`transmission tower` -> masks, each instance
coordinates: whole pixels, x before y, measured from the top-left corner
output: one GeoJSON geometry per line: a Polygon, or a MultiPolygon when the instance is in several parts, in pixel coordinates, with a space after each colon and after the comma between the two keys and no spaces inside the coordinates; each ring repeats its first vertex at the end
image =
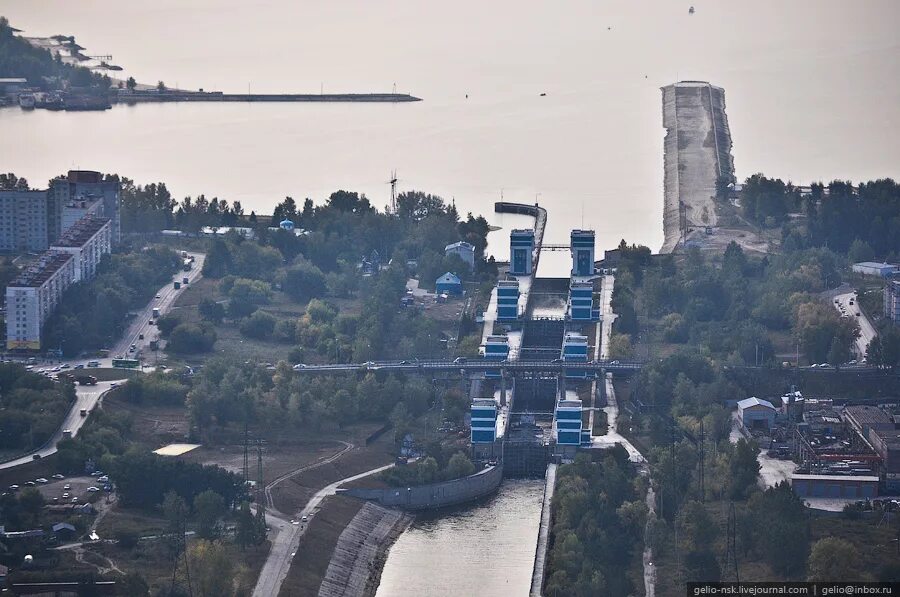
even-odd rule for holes
{"type": "Polygon", "coordinates": [[[263,460],[262,456],[263,452],[263,440],[256,440],[257,454],[257,478],[256,499],[257,507],[261,513],[261,517],[265,517],[266,502],[266,498],[264,490],[263,471],[263,460]]]}
{"type": "Polygon", "coordinates": [[[726,527],[726,550],[724,566],[723,565],[724,581],[729,573],[729,569],[733,570],[734,582],[740,582],[738,561],[736,549],[736,517],[734,503],[732,500],[729,504],[729,509],[726,527]]]}
{"type": "Polygon", "coordinates": [[[249,446],[250,442],[249,437],[249,432],[247,422],[245,421],[243,448],[243,491],[247,493],[250,480],[249,467],[249,446]]]}
{"type": "Polygon", "coordinates": [[[391,186],[391,210],[392,214],[397,214],[396,195],[396,185],[398,181],[397,177],[396,170],[392,170],[390,179],[388,182],[391,186]]]}
{"type": "Polygon", "coordinates": [[[698,461],[699,471],[698,477],[700,498],[701,503],[705,502],[705,445],[704,424],[702,419],[700,420],[699,439],[699,457],[698,461]]]}

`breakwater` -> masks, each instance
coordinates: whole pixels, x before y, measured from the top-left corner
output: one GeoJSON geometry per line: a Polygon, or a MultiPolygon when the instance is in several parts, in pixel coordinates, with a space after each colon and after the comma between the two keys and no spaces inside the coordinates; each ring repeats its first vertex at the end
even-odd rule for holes
{"type": "Polygon", "coordinates": [[[660,252],[669,254],[682,242],[690,229],[717,225],[715,202],[718,180],[734,181],[734,165],[731,153],[732,143],[725,107],[724,90],[706,82],[684,81],[662,88],[662,105],[663,125],[666,130],[664,146],[664,243],[660,252]]]}
{"type": "Polygon", "coordinates": [[[494,493],[501,483],[503,476],[503,466],[490,466],[470,476],[445,482],[402,488],[375,489],[355,488],[339,490],[341,494],[377,502],[380,506],[401,508],[408,510],[425,510],[442,508],[464,504],[494,493]]]}
{"type": "Polygon", "coordinates": [[[235,93],[211,92],[164,91],[164,92],[150,91],[146,92],[121,93],[114,99],[118,103],[132,104],[137,103],[185,102],[310,102],[314,103],[325,102],[366,103],[401,103],[423,101],[419,98],[408,94],[386,93],[311,94],[261,94],[255,93],[239,94],[235,93]]]}

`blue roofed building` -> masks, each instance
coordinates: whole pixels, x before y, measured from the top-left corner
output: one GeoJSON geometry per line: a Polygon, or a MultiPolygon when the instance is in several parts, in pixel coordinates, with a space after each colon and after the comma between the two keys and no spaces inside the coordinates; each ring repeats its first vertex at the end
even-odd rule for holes
{"type": "Polygon", "coordinates": [[[462,295],[463,293],[462,284],[460,278],[451,272],[447,272],[435,280],[435,289],[438,294],[445,293],[451,295],[462,295]]]}
{"type": "Polygon", "coordinates": [[[594,300],[592,283],[588,282],[573,282],[570,283],[568,306],[568,311],[569,319],[573,321],[582,321],[587,322],[600,320],[600,308],[599,303],[594,300]]]}
{"type": "MultiPolygon", "coordinates": [[[[486,338],[485,342],[482,346],[485,360],[490,361],[504,361],[508,360],[510,350],[508,337],[505,335],[491,335],[486,338]]],[[[490,371],[485,371],[485,378],[499,378],[501,374],[499,370],[490,371]]]]}
{"type": "MultiPolygon", "coordinates": [[[[582,363],[588,361],[588,339],[586,336],[572,332],[567,332],[564,337],[561,355],[562,360],[566,363],[575,362],[582,363]]],[[[565,377],[574,378],[582,378],[587,377],[587,371],[576,371],[564,370],[565,377]]]]}
{"type": "Polygon", "coordinates": [[[571,273],[574,276],[589,276],[594,274],[595,234],[593,230],[580,230],[576,229],[571,231],[570,246],[573,263],[571,273]]]}
{"type": "Polygon", "coordinates": [[[557,402],[555,413],[554,422],[556,433],[556,441],[559,446],[580,446],[581,442],[582,414],[582,401],[574,399],[565,399],[557,402]]]}
{"type": "Polygon", "coordinates": [[[533,229],[515,229],[511,231],[510,240],[510,265],[509,272],[514,275],[531,275],[533,271],[533,252],[535,244],[535,235],[533,229]]]}
{"type": "Polygon", "coordinates": [[[514,321],[518,319],[518,306],[520,294],[519,283],[517,280],[502,280],[498,282],[497,291],[497,320],[502,321],[514,321]]]}
{"type": "Polygon", "coordinates": [[[496,440],[497,424],[497,405],[494,400],[486,399],[477,399],[472,402],[471,409],[471,444],[483,444],[492,443],[496,440]]]}

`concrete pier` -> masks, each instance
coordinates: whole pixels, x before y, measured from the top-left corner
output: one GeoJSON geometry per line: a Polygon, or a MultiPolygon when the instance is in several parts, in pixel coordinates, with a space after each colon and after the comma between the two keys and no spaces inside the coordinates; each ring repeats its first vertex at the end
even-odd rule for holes
{"type": "Polygon", "coordinates": [[[662,87],[663,125],[667,131],[664,143],[664,243],[660,253],[671,253],[681,242],[688,229],[716,226],[717,222],[715,203],[716,183],[720,177],[734,181],[734,169],[731,136],[725,111],[724,90],[706,82],[686,81],[662,87]]]}
{"type": "Polygon", "coordinates": [[[547,466],[546,481],[541,514],[539,532],[534,564],[530,597],[541,597],[546,571],[546,565],[548,557],[550,529],[551,525],[551,504],[555,488],[557,464],[552,463],[547,466]]]}
{"type": "Polygon", "coordinates": [[[114,98],[117,103],[201,102],[310,102],[314,103],[329,102],[374,103],[400,103],[421,101],[421,99],[407,94],[385,93],[312,94],[258,94],[250,93],[246,94],[211,92],[166,91],[159,93],[155,91],[132,92],[132,93],[121,92],[114,98]]]}

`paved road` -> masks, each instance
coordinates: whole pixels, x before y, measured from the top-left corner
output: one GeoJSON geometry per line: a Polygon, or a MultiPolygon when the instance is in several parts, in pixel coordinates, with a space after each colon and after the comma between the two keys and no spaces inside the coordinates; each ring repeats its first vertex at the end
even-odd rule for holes
{"type": "MultiPolygon", "coordinates": [[[[261,571],[252,597],[277,597],[282,584],[288,573],[293,557],[299,546],[300,538],[308,527],[307,523],[294,524],[279,517],[267,514],[267,522],[275,534],[271,539],[271,546],[269,554],[261,571]]],[[[318,491],[307,503],[297,516],[298,521],[304,516],[312,517],[326,497],[336,494],[338,487],[344,484],[386,470],[394,465],[389,464],[335,482],[318,491]]]]}
{"type": "Polygon", "coordinates": [[[95,407],[104,393],[108,391],[113,382],[98,382],[97,386],[76,386],[76,401],[62,424],[47,443],[37,451],[4,463],[0,464],[0,470],[13,468],[33,461],[34,454],[39,454],[42,458],[54,454],[57,450],[56,445],[62,438],[63,431],[69,429],[74,437],[86,421],[87,417],[80,417],[80,410],[85,408],[89,411],[95,407]]]}
{"type": "MultiPolygon", "coordinates": [[[[62,424],[47,443],[43,447],[36,451],[10,461],[0,464],[0,470],[13,468],[31,462],[35,454],[46,457],[55,453],[57,444],[62,438],[63,430],[70,430],[75,437],[88,418],[80,416],[80,409],[92,410],[114,383],[122,383],[114,381],[98,382],[96,386],[86,386],[76,385],[76,400],[62,424]]],[[[139,312],[119,343],[110,352],[110,357],[99,360],[101,367],[111,367],[113,357],[119,354],[128,354],[128,349],[132,343],[137,346],[136,354],[154,338],[156,333],[155,327],[148,325],[153,308],[159,308],[162,313],[169,312],[180,291],[176,291],[173,284],[169,283],[158,291],[159,299],[153,299],[139,312]],[[139,340],[140,333],[145,335],[144,340],[139,340]]],[[[177,272],[175,279],[180,280],[186,275],[192,283],[200,278],[202,266],[205,255],[198,253],[189,253],[195,257],[195,263],[191,272],[177,272]]],[[[78,364],[85,365],[90,359],[72,359],[60,362],[74,366],[78,364]]],[[[90,370],[86,369],[77,372],[89,374],[90,370]]],[[[65,369],[66,372],[74,373],[74,369],[65,369]]]]}
{"type": "Polygon", "coordinates": [[[842,307],[845,313],[858,322],[860,330],[860,334],[855,343],[855,352],[858,359],[864,358],[869,344],[877,334],[867,315],[863,312],[858,303],[856,293],[850,292],[837,295],[832,300],[832,305],[840,311],[842,307]],[[851,299],[855,304],[850,305],[851,299]]]}

